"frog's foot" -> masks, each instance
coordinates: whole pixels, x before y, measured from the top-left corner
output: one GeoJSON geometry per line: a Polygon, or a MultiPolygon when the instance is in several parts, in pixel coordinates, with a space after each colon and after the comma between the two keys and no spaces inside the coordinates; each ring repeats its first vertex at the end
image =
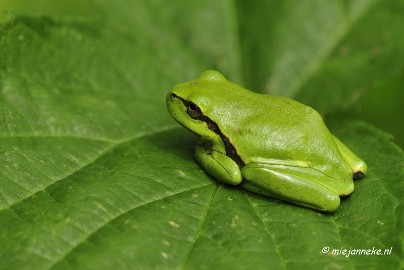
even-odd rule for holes
{"type": "Polygon", "coordinates": [[[341,153],[345,159],[348,163],[352,170],[353,175],[353,179],[356,180],[361,178],[365,175],[367,171],[367,167],[366,163],[357,156],[343,143],[337,138],[334,135],[334,139],[341,153]]]}
{"type": "Polygon", "coordinates": [[[347,195],[353,191],[353,184],[352,180],[344,184],[343,190],[336,190],[338,180],[333,179],[309,167],[297,167],[281,165],[276,165],[261,163],[251,163],[242,168],[242,174],[245,180],[242,183],[243,188],[259,194],[284,200],[300,205],[317,210],[331,212],[336,210],[340,204],[340,195],[347,195]]]}

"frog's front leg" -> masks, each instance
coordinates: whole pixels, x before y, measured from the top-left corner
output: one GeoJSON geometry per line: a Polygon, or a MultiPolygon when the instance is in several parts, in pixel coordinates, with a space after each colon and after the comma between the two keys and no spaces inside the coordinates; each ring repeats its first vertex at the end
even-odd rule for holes
{"type": "Polygon", "coordinates": [[[242,174],[245,180],[242,184],[243,188],[250,191],[267,196],[285,200],[300,205],[317,210],[326,211],[330,212],[336,210],[340,204],[340,199],[337,191],[332,190],[322,183],[325,181],[337,181],[327,177],[323,174],[308,167],[296,167],[292,166],[260,163],[251,163],[242,168],[242,174]]]}
{"type": "Polygon", "coordinates": [[[226,184],[237,185],[241,183],[242,179],[241,173],[239,168],[237,164],[230,158],[226,155],[217,151],[213,150],[210,144],[205,142],[203,142],[198,144],[197,143],[195,156],[198,163],[213,177],[221,182],[226,184]]]}

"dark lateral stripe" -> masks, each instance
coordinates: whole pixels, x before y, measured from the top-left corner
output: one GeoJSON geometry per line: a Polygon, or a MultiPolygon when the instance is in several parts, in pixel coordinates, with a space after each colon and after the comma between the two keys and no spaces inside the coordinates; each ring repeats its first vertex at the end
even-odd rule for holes
{"type": "MultiPolygon", "coordinates": [[[[201,116],[196,119],[202,121],[203,121],[207,124],[208,128],[220,136],[220,137],[224,143],[226,154],[228,156],[235,161],[240,168],[244,166],[245,164],[237,152],[236,148],[233,145],[228,137],[222,133],[220,129],[217,124],[208,117],[202,114],[201,116]]],[[[174,94],[171,96],[179,99],[183,102],[185,107],[187,107],[189,103],[188,101],[174,94]]]]}
{"type": "Polygon", "coordinates": [[[202,115],[197,119],[207,123],[209,129],[219,135],[224,143],[225,148],[226,152],[226,155],[233,159],[238,165],[241,169],[245,164],[238,154],[237,151],[233,145],[228,137],[223,134],[217,124],[214,122],[209,118],[203,115],[202,115]]]}

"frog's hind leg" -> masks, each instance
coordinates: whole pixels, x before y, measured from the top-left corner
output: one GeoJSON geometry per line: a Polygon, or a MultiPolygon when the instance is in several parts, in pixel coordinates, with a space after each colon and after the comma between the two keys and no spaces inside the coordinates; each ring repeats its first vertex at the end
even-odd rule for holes
{"type": "Polygon", "coordinates": [[[363,177],[366,173],[367,171],[367,167],[366,163],[357,156],[343,143],[337,138],[334,135],[334,140],[335,140],[338,147],[345,160],[347,161],[352,170],[353,174],[353,179],[359,179],[363,177]]]}
{"type": "MultiPolygon", "coordinates": [[[[244,180],[241,185],[245,189],[259,194],[284,200],[303,206],[317,210],[331,212],[336,210],[340,204],[339,192],[335,191],[332,187],[337,180],[332,179],[321,173],[309,167],[298,167],[260,163],[251,163],[242,168],[242,173],[244,180]]],[[[353,183],[351,179],[352,187],[348,187],[351,193],[353,189],[353,183]]]]}

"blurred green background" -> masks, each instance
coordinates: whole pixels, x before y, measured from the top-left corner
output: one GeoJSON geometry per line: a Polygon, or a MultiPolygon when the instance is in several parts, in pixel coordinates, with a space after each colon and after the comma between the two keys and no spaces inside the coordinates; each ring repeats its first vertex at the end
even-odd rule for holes
{"type": "MultiPolygon", "coordinates": [[[[382,64],[398,66],[395,73],[389,75],[378,82],[369,84],[364,88],[360,88],[347,104],[343,104],[334,109],[316,107],[316,99],[329,97],[310,96],[310,91],[306,91],[301,95],[293,97],[316,108],[321,112],[326,111],[325,118],[329,119],[337,115],[336,118],[355,119],[364,120],[393,135],[393,139],[402,149],[404,145],[404,73],[403,52],[388,63],[382,64]]],[[[47,15],[51,16],[82,17],[88,17],[97,16],[97,5],[95,0],[73,0],[69,1],[51,0],[1,0],[0,5],[0,22],[4,21],[12,14],[47,15]]],[[[254,62],[256,58],[266,57],[266,55],[259,55],[260,50],[254,51],[242,50],[247,47],[252,48],[256,40],[245,40],[241,38],[240,43],[244,60],[242,73],[245,78],[230,78],[236,81],[243,82],[246,87],[256,91],[264,92],[266,88],[264,75],[255,72],[256,65],[254,62]]],[[[258,10],[254,10],[254,4],[247,1],[236,1],[238,8],[239,24],[239,35],[242,37],[245,32],[257,32],[257,40],[266,38],[261,36],[267,25],[271,23],[270,19],[262,20],[253,17],[249,17],[249,13],[256,14],[258,10]],[[243,26],[245,21],[249,21],[247,25],[255,24],[257,28],[251,29],[243,26]],[[261,33],[259,29],[264,29],[261,33]]],[[[382,49],[375,47],[373,53],[377,55],[383,53],[382,49]]],[[[268,1],[269,5],[278,5],[281,1],[268,1]]],[[[397,36],[387,42],[394,43],[394,39],[403,39],[403,36],[397,36]]],[[[278,89],[275,94],[283,95],[282,89],[278,89]]],[[[341,55],[347,54],[342,45],[341,55]]],[[[382,66],[374,66],[375,69],[383,70],[382,66]]],[[[370,39],[375,37],[365,36],[363,40],[370,39]]],[[[346,67],[348,74],[351,66],[346,67]]],[[[390,25],[381,25],[387,29],[390,25]]],[[[397,24],[403,23],[397,20],[397,24]]],[[[353,72],[351,76],[357,76],[353,72]]],[[[360,48],[361,44],[356,44],[360,48]]]]}

